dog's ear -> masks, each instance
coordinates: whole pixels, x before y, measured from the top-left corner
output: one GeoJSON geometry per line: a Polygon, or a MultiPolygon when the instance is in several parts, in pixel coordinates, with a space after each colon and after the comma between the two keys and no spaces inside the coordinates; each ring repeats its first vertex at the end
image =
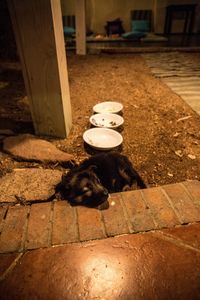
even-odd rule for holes
{"type": "Polygon", "coordinates": [[[64,194],[64,193],[66,194],[70,192],[71,188],[71,187],[70,183],[66,182],[67,183],[63,183],[61,180],[61,182],[57,184],[55,188],[55,192],[58,193],[64,194]]]}
{"type": "Polygon", "coordinates": [[[61,183],[60,184],[61,188],[65,190],[65,191],[69,191],[71,189],[70,180],[70,176],[66,173],[62,175],[61,183]]]}
{"type": "Polygon", "coordinates": [[[65,185],[68,181],[69,183],[70,177],[69,172],[65,173],[62,175],[62,181],[61,179],[62,184],[64,184],[65,185]]]}
{"type": "Polygon", "coordinates": [[[67,183],[63,184],[63,188],[65,191],[66,192],[70,192],[71,188],[71,186],[69,182],[65,182],[67,183]]]}
{"type": "Polygon", "coordinates": [[[97,166],[96,165],[92,165],[88,167],[89,172],[90,171],[94,171],[93,172],[97,171],[97,166]]]}

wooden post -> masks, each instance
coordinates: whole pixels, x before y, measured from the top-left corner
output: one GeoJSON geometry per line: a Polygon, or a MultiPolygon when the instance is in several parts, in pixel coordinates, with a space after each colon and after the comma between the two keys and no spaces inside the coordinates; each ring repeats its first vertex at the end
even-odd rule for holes
{"type": "Polygon", "coordinates": [[[32,1],[22,0],[8,0],[9,8],[15,34],[23,72],[26,88],[30,103],[33,122],[36,134],[56,137],[65,138],[68,134],[72,125],[71,109],[66,58],[61,11],[60,0],[36,0],[32,1]]]}
{"type": "Polygon", "coordinates": [[[79,55],[85,55],[86,53],[86,30],[85,11],[85,0],[76,0],[76,39],[76,53],[79,55]]]}

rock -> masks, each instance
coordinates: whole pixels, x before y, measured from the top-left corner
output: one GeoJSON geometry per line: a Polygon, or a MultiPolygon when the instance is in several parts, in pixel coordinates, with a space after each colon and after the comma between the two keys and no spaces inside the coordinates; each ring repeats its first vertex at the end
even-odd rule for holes
{"type": "Polygon", "coordinates": [[[197,159],[196,158],[196,156],[191,154],[188,154],[188,157],[193,160],[197,159]]]}
{"type": "Polygon", "coordinates": [[[177,122],[183,121],[191,118],[193,116],[189,115],[178,119],[177,122]]]}
{"type": "Polygon", "coordinates": [[[175,154],[180,157],[184,156],[183,155],[182,151],[181,150],[177,150],[176,152],[175,150],[175,154]]]}
{"type": "Polygon", "coordinates": [[[10,137],[5,138],[3,142],[3,148],[7,153],[11,154],[16,157],[20,158],[24,160],[33,161],[37,161],[58,162],[65,162],[69,161],[74,160],[74,159],[73,155],[69,154],[58,149],[51,143],[45,140],[41,139],[38,138],[33,135],[29,134],[24,134],[16,136],[10,137]]]}
{"type": "Polygon", "coordinates": [[[177,132],[173,135],[173,137],[177,137],[181,134],[177,132]]]}
{"type": "Polygon", "coordinates": [[[14,169],[12,173],[8,173],[0,179],[0,202],[14,202],[26,203],[26,201],[34,202],[35,201],[45,201],[54,195],[55,191],[55,186],[61,181],[62,172],[57,170],[44,169],[32,168],[25,169],[14,169]]]}
{"type": "Polygon", "coordinates": [[[171,173],[166,174],[170,177],[173,177],[173,174],[171,173]]]}

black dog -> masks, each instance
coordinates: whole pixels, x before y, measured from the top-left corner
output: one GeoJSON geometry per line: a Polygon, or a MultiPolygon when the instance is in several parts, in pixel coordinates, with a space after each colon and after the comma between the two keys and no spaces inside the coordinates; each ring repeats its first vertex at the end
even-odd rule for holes
{"type": "Polygon", "coordinates": [[[75,167],[66,174],[63,175],[61,183],[55,189],[61,193],[62,198],[67,199],[70,203],[75,204],[83,205],[91,207],[95,207],[106,201],[109,193],[131,190],[133,185],[137,185],[141,188],[146,188],[145,184],[137,172],[133,168],[131,163],[126,156],[120,154],[115,152],[108,152],[95,155],[83,161],[80,165],[75,167]]]}

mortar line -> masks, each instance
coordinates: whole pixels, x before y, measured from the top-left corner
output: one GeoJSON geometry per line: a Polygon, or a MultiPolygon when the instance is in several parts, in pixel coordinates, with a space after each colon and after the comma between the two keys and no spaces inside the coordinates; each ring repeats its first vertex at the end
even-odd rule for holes
{"type": "Polygon", "coordinates": [[[130,233],[134,233],[134,231],[135,233],[134,228],[130,220],[130,218],[126,208],[125,202],[123,197],[121,193],[120,194],[120,203],[122,207],[124,216],[125,219],[130,233]]]}
{"type": "Polygon", "coordinates": [[[105,237],[108,237],[109,236],[106,228],[104,216],[102,210],[100,210],[101,218],[101,219],[103,226],[105,234],[105,237]]]}
{"type": "Polygon", "coordinates": [[[73,209],[74,216],[75,218],[76,232],[78,241],[80,242],[80,232],[79,225],[78,216],[78,212],[76,207],[72,207],[73,209]]]}
{"type": "Polygon", "coordinates": [[[107,235],[105,225],[103,220],[103,216],[102,211],[98,209],[99,217],[100,215],[101,227],[102,231],[104,236],[107,237],[107,235]]]}
{"type": "Polygon", "coordinates": [[[187,194],[194,205],[195,207],[199,209],[199,205],[196,200],[191,194],[187,188],[183,183],[180,183],[180,184],[183,188],[187,194]]]}
{"type": "Polygon", "coordinates": [[[3,220],[5,220],[7,216],[8,211],[10,207],[9,204],[6,208],[3,218],[3,220]]]}
{"type": "Polygon", "coordinates": [[[171,199],[167,193],[163,188],[164,187],[160,187],[160,189],[161,191],[168,201],[171,207],[174,212],[180,223],[180,224],[184,223],[184,222],[179,214],[178,209],[174,207],[172,202],[171,199]]]}
{"type": "Polygon", "coordinates": [[[6,221],[5,222],[7,214],[9,209],[9,205],[8,207],[6,207],[2,221],[0,227],[0,236],[2,232],[6,221]]]}
{"type": "Polygon", "coordinates": [[[145,206],[149,208],[148,212],[150,211],[149,215],[151,218],[155,226],[155,228],[159,228],[159,225],[155,218],[151,208],[147,200],[146,199],[144,194],[142,190],[139,191],[143,200],[145,204],[145,206]]]}
{"type": "Polygon", "coordinates": [[[20,250],[24,251],[25,249],[26,242],[27,238],[28,228],[28,224],[30,215],[31,205],[29,205],[25,207],[29,207],[27,209],[27,213],[26,220],[24,226],[21,245],[20,249],[21,248],[20,250]]]}
{"type": "Polygon", "coordinates": [[[6,277],[10,274],[17,264],[20,259],[24,254],[23,252],[21,253],[18,254],[18,255],[8,268],[6,270],[0,277],[0,282],[4,280],[5,280],[6,277]]]}
{"type": "Polygon", "coordinates": [[[53,226],[54,210],[54,203],[52,200],[51,205],[50,214],[48,230],[48,246],[51,246],[52,244],[52,240],[53,226]]]}
{"type": "Polygon", "coordinates": [[[200,249],[194,247],[188,244],[183,242],[181,239],[172,237],[170,234],[164,233],[159,230],[157,231],[154,232],[154,233],[157,237],[165,240],[175,244],[176,246],[183,247],[187,249],[189,249],[196,252],[200,254],[200,249]]]}

